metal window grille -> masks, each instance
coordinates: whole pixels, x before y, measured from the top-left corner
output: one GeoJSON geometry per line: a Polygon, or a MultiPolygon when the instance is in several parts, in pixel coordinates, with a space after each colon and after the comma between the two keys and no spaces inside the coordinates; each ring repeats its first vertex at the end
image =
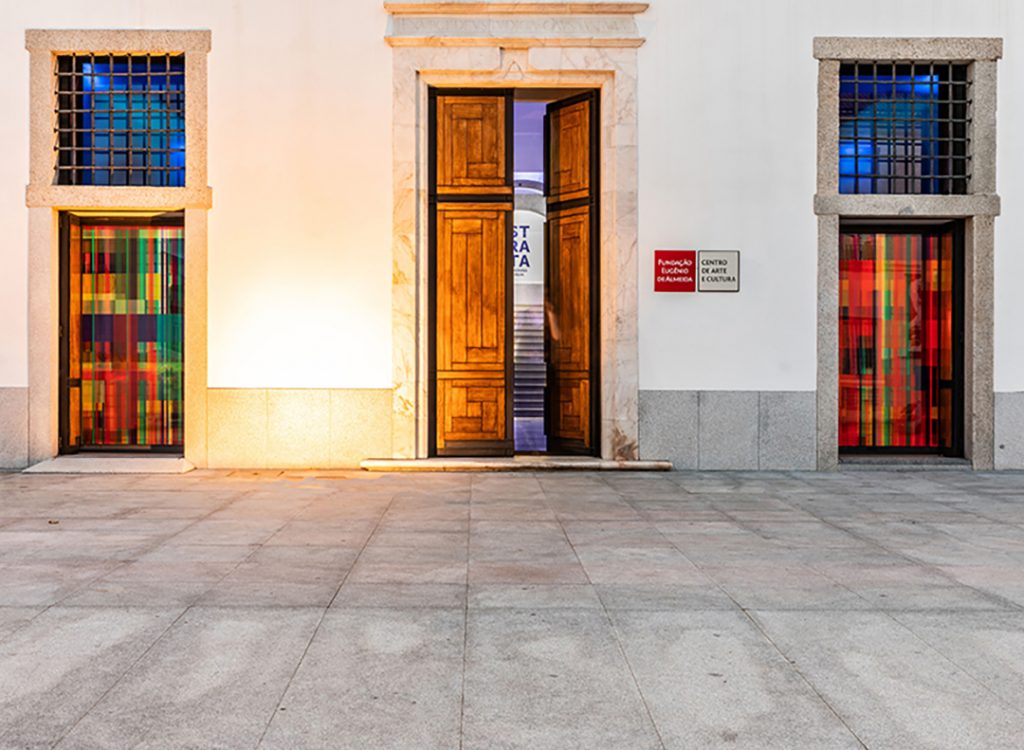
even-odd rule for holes
{"type": "Polygon", "coordinates": [[[839,193],[904,194],[964,194],[968,192],[971,164],[971,66],[965,63],[852,61],[840,65],[839,97],[840,117],[839,152],[839,193]]]}
{"type": "Polygon", "coordinates": [[[185,79],[183,54],[153,55],[110,55],[87,53],[57,56],[55,69],[56,92],[56,183],[67,185],[99,185],[179,187],[185,186],[185,79]]]}

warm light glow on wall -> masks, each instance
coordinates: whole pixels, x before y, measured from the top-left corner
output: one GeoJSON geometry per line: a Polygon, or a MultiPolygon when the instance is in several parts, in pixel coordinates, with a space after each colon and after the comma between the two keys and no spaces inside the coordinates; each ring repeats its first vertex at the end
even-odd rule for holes
{"type": "Polygon", "coordinates": [[[210,67],[210,181],[214,191],[214,207],[209,216],[209,386],[245,388],[391,388],[391,348],[392,218],[391,51],[369,28],[382,27],[385,13],[378,3],[316,3],[304,9],[264,13],[260,18],[302,30],[300,37],[271,25],[247,36],[245,50],[233,50],[229,32],[214,34],[219,50],[229,50],[210,67]],[[254,58],[274,64],[249,64],[254,58]]]}
{"type": "Polygon", "coordinates": [[[391,386],[390,285],[375,283],[372,269],[356,268],[329,256],[341,254],[330,246],[308,246],[294,250],[296,260],[293,269],[282,269],[255,263],[231,277],[231,306],[210,300],[211,316],[218,320],[217,332],[210,331],[210,387],[325,388],[378,388],[391,386]]]}

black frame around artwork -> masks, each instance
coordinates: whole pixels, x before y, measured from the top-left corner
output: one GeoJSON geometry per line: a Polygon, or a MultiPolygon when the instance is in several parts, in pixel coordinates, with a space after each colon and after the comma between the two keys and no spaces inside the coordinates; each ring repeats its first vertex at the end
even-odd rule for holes
{"type": "MultiPolygon", "coordinates": [[[[127,226],[143,224],[155,224],[184,227],[184,210],[178,210],[155,215],[149,214],[113,216],[91,215],[85,217],[70,211],[61,212],[59,216],[59,336],[58,359],[58,453],[63,455],[82,452],[162,454],[182,455],[185,445],[163,446],[123,446],[69,445],[70,423],[70,394],[71,380],[69,376],[70,340],[68,333],[70,329],[70,230],[72,222],[80,222],[85,218],[91,224],[99,224],[111,226],[127,226]]],[[[187,367],[184,350],[182,354],[183,367],[187,367]]],[[[183,425],[188,416],[186,412],[183,416],[183,425]]]]}
{"type": "Polygon", "coordinates": [[[861,446],[839,447],[839,455],[936,455],[954,458],[963,458],[965,450],[965,298],[965,229],[963,220],[939,220],[934,222],[906,224],[859,222],[841,222],[839,235],[857,233],[890,234],[915,234],[928,237],[940,237],[947,233],[952,234],[953,246],[953,275],[952,294],[953,316],[952,349],[953,379],[951,384],[952,396],[952,445],[935,448],[909,447],[883,447],[861,446]]]}

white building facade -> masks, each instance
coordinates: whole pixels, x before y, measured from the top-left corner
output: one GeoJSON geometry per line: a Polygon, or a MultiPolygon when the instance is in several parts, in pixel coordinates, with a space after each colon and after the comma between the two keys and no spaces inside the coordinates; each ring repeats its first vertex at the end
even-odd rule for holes
{"type": "Polygon", "coordinates": [[[169,452],[210,468],[333,468],[379,459],[578,453],[620,461],[669,460],[678,469],[831,470],[843,460],[960,461],[977,469],[1024,469],[1024,257],[1024,163],[1015,133],[1024,129],[1024,17],[1008,2],[653,0],[649,3],[350,2],[152,2],[145,0],[2,2],[0,36],[3,159],[0,168],[0,468],[20,469],[69,452],[169,452]],[[525,236],[538,237],[545,271],[515,274],[525,236]]]}

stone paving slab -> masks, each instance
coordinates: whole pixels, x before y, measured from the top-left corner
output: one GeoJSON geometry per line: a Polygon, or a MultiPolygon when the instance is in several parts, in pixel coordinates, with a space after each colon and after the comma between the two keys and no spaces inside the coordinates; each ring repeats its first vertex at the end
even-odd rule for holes
{"type": "Polygon", "coordinates": [[[181,475],[0,475],[0,748],[611,748],[881,748],[959,750],[1021,747],[1024,721],[1024,474],[944,470],[904,472],[861,469],[830,474],[749,472],[406,473],[197,471],[181,475]]]}
{"type": "Polygon", "coordinates": [[[358,750],[369,748],[445,749],[459,746],[465,631],[465,612],[459,609],[355,608],[338,607],[328,612],[282,699],[262,745],[275,748],[325,747],[358,750]]]}
{"type": "Polygon", "coordinates": [[[887,613],[865,612],[850,613],[777,611],[752,614],[765,633],[821,693],[823,700],[834,706],[865,745],[880,748],[1012,748],[1020,744],[1024,715],[1019,694],[1013,702],[1006,702],[940,652],[928,646],[919,636],[887,613]]]}
{"type": "Polygon", "coordinates": [[[612,617],[636,677],[668,747],[725,747],[755,750],[766,747],[821,749],[860,748],[860,742],[813,689],[742,611],[631,611],[617,610],[612,617]]]}

